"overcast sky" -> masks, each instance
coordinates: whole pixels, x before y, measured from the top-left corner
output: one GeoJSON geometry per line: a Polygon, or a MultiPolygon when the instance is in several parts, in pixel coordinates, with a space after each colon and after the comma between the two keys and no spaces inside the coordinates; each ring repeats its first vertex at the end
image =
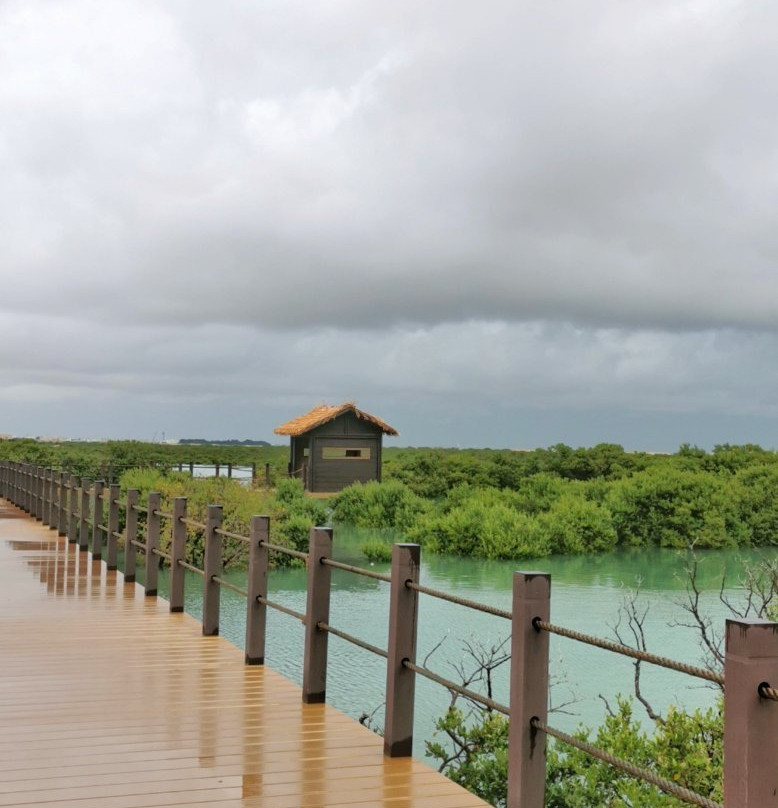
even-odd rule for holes
{"type": "Polygon", "coordinates": [[[273,427],[321,402],[353,401],[399,429],[388,445],[528,447],[608,441],[647,451],[750,441],[778,449],[778,3],[756,0],[490,0],[479,4],[454,0],[222,0],[218,3],[144,0],[0,0],[0,433],[103,438],[248,437],[273,440],[273,427]]]}

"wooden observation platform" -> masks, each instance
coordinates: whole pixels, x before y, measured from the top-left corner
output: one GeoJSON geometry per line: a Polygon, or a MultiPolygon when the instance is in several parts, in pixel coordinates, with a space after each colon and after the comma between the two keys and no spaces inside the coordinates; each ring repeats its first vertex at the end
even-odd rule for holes
{"type": "Polygon", "coordinates": [[[200,623],[186,614],[169,613],[167,601],[145,596],[142,589],[75,544],[69,543],[5,500],[0,500],[0,806],[46,806],[50,808],[145,808],[198,805],[213,808],[369,808],[481,808],[487,804],[416,760],[384,756],[382,739],[327,704],[302,704],[299,688],[265,666],[244,666],[243,651],[219,637],[203,637],[200,623]]]}

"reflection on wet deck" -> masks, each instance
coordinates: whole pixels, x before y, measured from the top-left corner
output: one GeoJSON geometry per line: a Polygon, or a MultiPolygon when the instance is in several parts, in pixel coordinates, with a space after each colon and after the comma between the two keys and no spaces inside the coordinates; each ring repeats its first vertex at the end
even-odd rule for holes
{"type": "Polygon", "coordinates": [[[220,637],[202,637],[200,624],[185,614],[169,614],[167,601],[144,597],[143,590],[65,540],[0,499],[0,806],[143,808],[178,805],[235,806],[274,808],[387,806],[391,808],[474,808],[487,805],[416,760],[384,758],[380,738],[328,705],[302,705],[299,688],[269,669],[243,665],[243,652],[220,637]]]}

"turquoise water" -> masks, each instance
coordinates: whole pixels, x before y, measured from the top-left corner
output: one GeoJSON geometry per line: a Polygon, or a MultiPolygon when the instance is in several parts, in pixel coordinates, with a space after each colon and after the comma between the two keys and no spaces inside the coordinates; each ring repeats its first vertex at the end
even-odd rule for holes
{"type": "MultiPolygon", "coordinates": [[[[611,639],[625,597],[639,586],[641,610],[647,608],[644,630],[650,650],[697,666],[704,661],[697,632],[680,624],[690,620],[679,604],[685,600],[685,558],[673,550],[628,550],[601,556],[555,557],[520,563],[431,556],[422,557],[421,583],[425,585],[508,610],[511,606],[512,573],[517,569],[535,569],[550,573],[552,582],[551,620],[557,624],[611,639]]],[[[567,731],[582,723],[595,727],[602,719],[605,707],[602,696],[612,702],[618,693],[631,694],[634,672],[632,660],[563,638],[551,636],[551,705],[567,704],[563,711],[551,716],[550,723],[567,731]]],[[[422,661],[436,647],[426,666],[446,677],[459,681],[456,667],[468,663],[463,644],[487,646],[505,641],[509,634],[509,621],[421,595],[417,661],[422,661]]],[[[327,700],[354,718],[374,713],[381,724],[385,682],[384,660],[336,637],[330,637],[327,700]]],[[[330,624],[385,649],[388,629],[388,584],[333,569],[330,624]]],[[[727,611],[718,598],[723,573],[727,575],[726,595],[737,600],[741,593],[737,574],[742,561],[759,559],[761,552],[708,551],[699,554],[702,604],[715,629],[722,632],[727,611]]],[[[713,705],[717,690],[704,682],[679,673],[643,665],[643,693],[657,710],[665,710],[672,701],[688,709],[713,705]]],[[[296,682],[302,681],[303,626],[295,619],[269,609],[266,664],[296,682]]],[[[417,676],[415,754],[423,758],[425,740],[432,736],[435,719],[445,711],[450,697],[444,688],[417,676]]],[[[270,598],[300,612],[305,612],[306,572],[300,569],[270,571],[270,598]]],[[[220,633],[242,648],[245,634],[245,599],[223,588],[220,633]]],[[[384,573],[389,564],[370,565],[357,549],[367,532],[346,528],[335,529],[335,558],[384,573]]],[[[186,585],[186,611],[200,618],[202,605],[200,577],[188,573],[186,585]]],[[[507,670],[505,665],[497,671],[495,699],[508,704],[507,670]]],[[[245,572],[235,572],[225,576],[238,585],[245,586],[245,572]]],[[[159,592],[165,595],[167,582],[163,574],[159,592]]]]}

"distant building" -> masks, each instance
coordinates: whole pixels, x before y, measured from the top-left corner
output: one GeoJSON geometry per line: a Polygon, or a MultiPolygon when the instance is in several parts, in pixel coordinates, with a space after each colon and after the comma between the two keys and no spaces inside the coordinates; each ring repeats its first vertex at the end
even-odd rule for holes
{"type": "Polygon", "coordinates": [[[360,410],[351,402],[336,406],[323,404],[275,429],[275,434],[291,436],[289,474],[302,479],[306,490],[314,492],[336,492],[353,483],[380,480],[382,440],[384,434],[397,436],[398,432],[379,418],[360,410]]]}

